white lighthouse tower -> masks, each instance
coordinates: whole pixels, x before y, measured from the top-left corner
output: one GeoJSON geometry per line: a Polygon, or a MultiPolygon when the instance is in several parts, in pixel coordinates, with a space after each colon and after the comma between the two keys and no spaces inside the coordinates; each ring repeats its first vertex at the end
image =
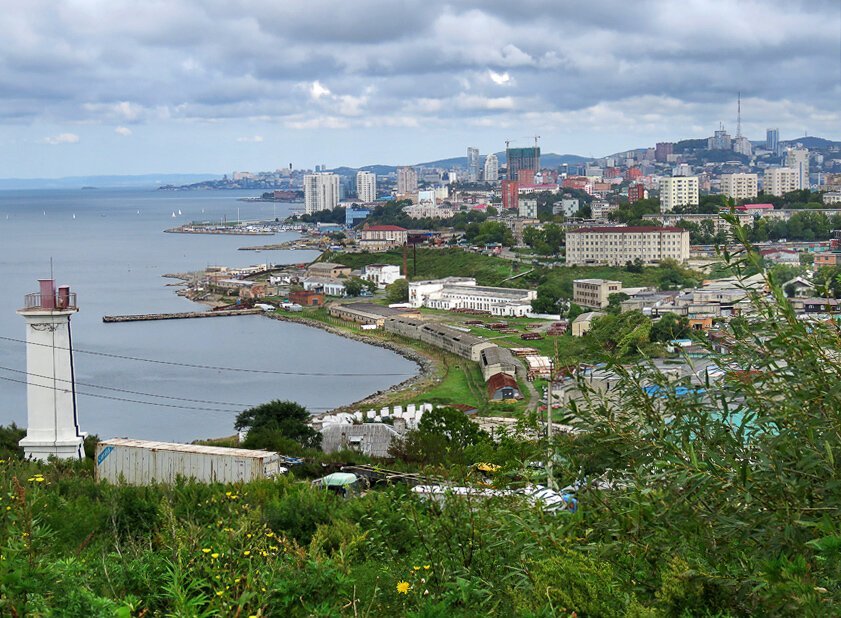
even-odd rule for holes
{"type": "Polygon", "coordinates": [[[24,307],[16,312],[26,319],[27,363],[27,402],[28,412],[27,435],[19,442],[27,458],[45,460],[50,456],[65,459],[84,459],[83,439],[87,436],[79,430],[77,411],[70,325],[70,316],[78,311],[75,295],[67,285],[56,288],[53,279],[39,280],[40,292],[26,295],[24,307]]]}

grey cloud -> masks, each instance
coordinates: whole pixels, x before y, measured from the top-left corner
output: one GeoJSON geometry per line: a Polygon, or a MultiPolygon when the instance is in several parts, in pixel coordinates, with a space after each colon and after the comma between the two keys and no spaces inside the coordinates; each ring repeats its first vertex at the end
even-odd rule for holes
{"type": "Polygon", "coordinates": [[[713,0],[600,2],[574,7],[547,0],[465,2],[362,0],[356,2],[179,0],[149,3],[116,0],[79,6],[35,0],[10,7],[0,18],[0,85],[5,95],[0,107],[0,122],[39,121],[141,123],[167,119],[231,119],[266,118],[299,126],[382,125],[416,122],[456,123],[486,119],[516,122],[519,113],[570,114],[599,105],[628,109],[624,102],[647,97],[685,102],[697,121],[705,121],[737,93],[771,103],[784,100],[830,114],[837,112],[838,85],[827,84],[827,75],[838,75],[838,3],[831,0],[775,2],[713,0]],[[332,92],[314,104],[304,86],[317,80],[332,92]],[[509,84],[499,85],[488,78],[488,70],[510,74],[509,84]],[[133,105],[137,115],[128,118],[119,104],[133,105]]]}

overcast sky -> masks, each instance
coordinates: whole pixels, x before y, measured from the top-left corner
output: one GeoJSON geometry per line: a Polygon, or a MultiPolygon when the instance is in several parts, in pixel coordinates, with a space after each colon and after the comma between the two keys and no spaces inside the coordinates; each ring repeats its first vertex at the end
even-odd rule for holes
{"type": "Polygon", "coordinates": [[[782,140],[805,134],[841,139],[841,0],[628,0],[577,2],[527,0],[441,3],[437,0],[131,0],[5,0],[0,17],[0,177],[57,177],[65,175],[255,171],[285,166],[403,164],[464,154],[468,145],[484,153],[502,150],[506,139],[523,146],[539,133],[544,151],[599,156],[660,141],[709,136],[721,121],[735,134],[737,91],[742,93],[743,134],[763,140],[766,127],[780,127],[782,140]]]}

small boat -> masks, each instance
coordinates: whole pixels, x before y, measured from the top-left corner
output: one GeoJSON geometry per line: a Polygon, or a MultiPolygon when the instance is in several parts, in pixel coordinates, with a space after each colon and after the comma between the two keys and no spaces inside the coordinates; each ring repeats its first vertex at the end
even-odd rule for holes
{"type": "Polygon", "coordinates": [[[77,214],[73,213],[72,217],[75,221],[76,217],[76,215],[77,214]]]}
{"type": "Polygon", "coordinates": [[[137,210],[137,215],[140,215],[140,210],[137,210]]]}
{"type": "Polygon", "coordinates": [[[182,212],[179,208],[178,213],[179,216],[182,215],[182,212]]]}
{"type": "Polygon", "coordinates": [[[173,211],[171,216],[172,218],[176,218],[176,215],[174,211],[173,211]]]}

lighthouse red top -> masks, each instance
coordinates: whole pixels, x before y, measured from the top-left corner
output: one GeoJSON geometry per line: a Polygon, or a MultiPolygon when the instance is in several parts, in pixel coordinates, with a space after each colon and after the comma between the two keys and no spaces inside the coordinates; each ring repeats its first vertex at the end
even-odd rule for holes
{"type": "Polygon", "coordinates": [[[25,297],[25,310],[34,311],[42,310],[47,311],[54,311],[77,310],[76,299],[76,294],[70,292],[70,286],[60,286],[56,289],[55,283],[53,279],[39,279],[39,292],[28,294],[25,297]]]}

